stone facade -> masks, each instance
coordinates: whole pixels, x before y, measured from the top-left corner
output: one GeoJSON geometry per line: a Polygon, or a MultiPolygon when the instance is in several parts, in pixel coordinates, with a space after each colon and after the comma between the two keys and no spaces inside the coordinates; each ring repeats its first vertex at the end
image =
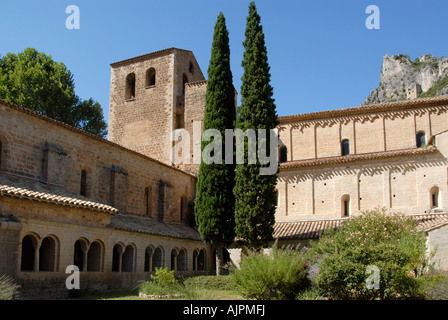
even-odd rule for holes
{"type": "Polygon", "coordinates": [[[0,176],[0,244],[2,256],[0,263],[0,273],[14,274],[28,293],[45,288],[47,293],[65,288],[66,266],[82,263],[86,269],[81,274],[81,285],[89,285],[95,288],[113,288],[134,286],[140,280],[148,279],[151,271],[157,266],[169,267],[181,274],[202,274],[214,271],[213,249],[202,242],[198,233],[190,226],[192,221],[191,211],[195,193],[195,176],[119,145],[5,102],[0,101],[0,114],[1,167],[0,176]],[[94,268],[90,271],[89,262],[91,258],[94,268]]]}
{"type": "Polygon", "coordinates": [[[126,60],[112,64],[111,77],[110,104],[109,133],[109,140],[170,165],[172,161],[172,135],[174,130],[185,127],[187,121],[186,117],[187,83],[203,81],[204,77],[191,51],[173,48],[126,60]],[[128,94],[129,89],[132,93],[128,94]]]}
{"type": "MultiPolygon", "coordinates": [[[[0,272],[14,275],[28,292],[65,292],[66,266],[77,265],[81,272],[81,286],[102,289],[128,287],[148,278],[155,267],[168,267],[180,274],[197,274],[212,273],[215,269],[213,247],[203,243],[194,226],[193,208],[198,167],[196,136],[201,134],[207,83],[191,51],[172,48],[111,64],[109,141],[100,138],[4,101],[0,101],[0,257],[0,272]],[[180,141],[172,138],[179,132],[188,132],[189,150],[178,149],[180,141]],[[179,163],[172,163],[175,156],[184,160],[179,163]]],[[[280,117],[279,132],[279,157],[281,161],[277,184],[278,202],[274,237],[282,244],[306,244],[317,239],[328,228],[337,228],[343,220],[360,214],[365,210],[381,207],[414,215],[428,235],[428,247],[440,247],[437,258],[442,269],[448,269],[446,226],[448,222],[448,169],[448,96],[423,99],[280,117]]],[[[237,262],[239,250],[230,250],[230,257],[237,262]]]]}
{"type": "Polygon", "coordinates": [[[363,211],[377,207],[383,207],[408,213],[442,212],[447,210],[447,159],[437,148],[437,135],[446,130],[448,122],[448,101],[444,98],[421,100],[414,102],[393,103],[368,107],[362,107],[311,114],[285,117],[280,118],[279,133],[281,145],[287,148],[287,161],[281,165],[278,183],[279,200],[276,221],[284,221],[301,219],[338,218],[359,214],[363,211]],[[417,147],[417,135],[422,135],[428,144],[417,147]],[[437,199],[432,199],[432,192],[437,192],[437,199]],[[343,142],[347,145],[347,150],[343,150],[343,142]]]}

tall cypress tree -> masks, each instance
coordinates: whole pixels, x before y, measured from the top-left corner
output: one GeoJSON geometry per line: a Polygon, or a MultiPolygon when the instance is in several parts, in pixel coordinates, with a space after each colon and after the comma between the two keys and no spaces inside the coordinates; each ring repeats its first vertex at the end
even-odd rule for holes
{"type": "MultiPolygon", "coordinates": [[[[225,159],[222,153],[225,149],[225,129],[234,129],[236,117],[235,102],[235,90],[233,84],[233,78],[230,67],[230,58],[229,37],[224,15],[220,12],[215,26],[211,54],[211,58],[208,70],[208,78],[206,94],[206,101],[203,128],[204,132],[209,129],[214,129],[220,132],[222,140],[218,141],[212,140],[222,146],[222,150],[214,149],[213,158],[222,159],[221,163],[205,163],[202,155],[198,175],[197,192],[195,200],[195,213],[197,225],[203,241],[215,245],[216,251],[217,271],[218,275],[222,273],[223,259],[223,248],[234,240],[234,198],[233,193],[235,164],[225,164],[225,159]]],[[[202,152],[210,143],[203,141],[201,145],[202,152]]]]}
{"type": "MultiPolygon", "coordinates": [[[[270,83],[270,68],[268,62],[264,33],[254,1],[249,5],[249,12],[243,45],[245,49],[242,64],[244,71],[242,78],[241,95],[241,105],[238,109],[238,115],[235,128],[245,131],[249,129],[255,129],[257,136],[257,150],[260,139],[258,129],[270,130],[275,128],[278,122],[273,96],[273,89],[270,83]]],[[[273,228],[275,221],[276,199],[276,187],[278,163],[274,175],[260,175],[260,168],[267,165],[261,165],[258,157],[255,164],[248,164],[248,141],[244,140],[245,164],[237,164],[236,168],[234,192],[235,198],[235,210],[236,238],[252,249],[258,249],[272,241],[273,228]]],[[[267,150],[270,150],[268,137],[267,150]]]]}

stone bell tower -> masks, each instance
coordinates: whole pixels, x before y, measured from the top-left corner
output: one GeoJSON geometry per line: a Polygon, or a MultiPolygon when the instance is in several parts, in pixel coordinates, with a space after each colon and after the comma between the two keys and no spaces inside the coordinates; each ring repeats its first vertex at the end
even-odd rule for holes
{"type": "MultiPolygon", "coordinates": [[[[109,115],[109,129],[108,140],[167,164],[171,165],[171,156],[173,142],[171,140],[173,130],[186,127],[186,109],[190,108],[186,104],[186,88],[189,83],[204,82],[205,78],[192,52],[183,49],[171,48],[125,60],[111,64],[110,106],[109,115]]],[[[203,113],[202,99],[199,108],[201,108],[203,113]]]]}

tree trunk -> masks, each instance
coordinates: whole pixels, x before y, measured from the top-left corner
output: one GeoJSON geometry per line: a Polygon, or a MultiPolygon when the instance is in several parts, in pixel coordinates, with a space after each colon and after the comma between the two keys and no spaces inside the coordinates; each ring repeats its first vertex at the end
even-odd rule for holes
{"type": "Polygon", "coordinates": [[[216,275],[218,275],[218,276],[223,274],[223,244],[221,243],[217,243],[216,246],[216,275]]]}

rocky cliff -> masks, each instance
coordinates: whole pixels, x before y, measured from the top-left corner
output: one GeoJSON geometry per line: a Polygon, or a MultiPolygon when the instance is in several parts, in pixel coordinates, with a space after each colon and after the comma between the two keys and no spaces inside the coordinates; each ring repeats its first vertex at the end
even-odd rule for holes
{"type": "Polygon", "coordinates": [[[383,60],[380,84],[376,89],[371,91],[371,93],[362,105],[412,99],[419,97],[430,97],[448,94],[448,58],[443,57],[437,58],[428,54],[420,57],[413,61],[406,55],[401,54],[390,56],[386,55],[383,60]]]}

